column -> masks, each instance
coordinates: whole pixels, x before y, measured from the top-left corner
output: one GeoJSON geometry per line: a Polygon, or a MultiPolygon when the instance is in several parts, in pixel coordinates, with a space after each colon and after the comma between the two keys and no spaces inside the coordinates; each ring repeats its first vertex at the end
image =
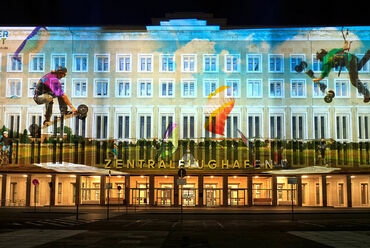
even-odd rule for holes
{"type": "Polygon", "coordinates": [[[50,206],[55,206],[55,200],[56,184],[56,175],[54,175],[56,174],[52,175],[49,189],[50,189],[50,206]]]}
{"type": "Polygon", "coordinates": [[[76,178],[75,186],[76,190],[76,196],[75,203],[76,205],[80,205],[81,203],[80,197],[81,195],[81,176],[79,175],[77,175],[76,178]]]}
{"type": "Polygon", "coordinates": [[[247,188],[248,188],[247,190],[248,206],[252,206],[253,202],[252,200],[253,198],[253,179],[251,175],[248,175],[247,178],[247,188]]]}
{"type": "Polygon", "coordinates": [[[351,175],[347,175],[346,178],[347,184],[346,182],[347,188],[347,207],[352,207],[352,192],[351,179],[351,175]]]}
{"type": "Polygon", "coordinates": [[[7,184],[6,183],[7,179],[7,175],[6,174],[2,174],[2,185],[1,200],[1,206],[5,206],[6,204],[6,188],[7,184]]]}
{"type": "Polygon", "coordinates": [[[125,189],[124,187],[125,193],[125,201],[128,206],[130,203],[130,177],[129,175],[125,175],[125,189]]]}
{"type": "Polygon", "coordinates": [[[297,206],[302,206],[302,179],[301,175],[297,175],[296,178],[297,176],[297,197],[298,203],[297,201],[297,206]]]}
{"type": "Polygon", "coordinates": [[[322,203],[323,207],[327,207],[327,194],[326,179],[326,175],[322,175],[322,203]]]}
{"type": "Polygon", "coordinates": [[[227,175],[223,175],[223,202],[222,206],[226,207],[227,205],[228,207],[228,177],[227,175]]]}
{"type": "Polygon", "coordinates": [[[277,178],[274,174],[272,177],[272,206],[277,206],[277,178]]]}
{"type": "Polygon", "coordinates": [[[106,181],[106,176],[104,175],[99,176],[101,177],[100,184],[100,204],[101,206],[105,206],[105,201],[106,195],[105,197],[106,181]]]}
{"type": "Polygon", "coordinates": [[[26,184],[26,206],[30,206],[31,200],[31,175],[27,175],[26,184]]]}
{"type": "Polygon", "coordinates": [[[177,183],[178,175],[175,175],[174,178],[174,206],[177,207],[179,206],[179,185],[177,183]]]}
{"type": "Polygon", "coordinates": [[[149,204],[150,206],[154,206],[155,204],[155,186],[154,175],[150,175],[149,178],[149,204]]]}
{"type": "Polygon", "coordinates": [[[204,177],[203,175],[199,175],[198,178],[198,195],[199,197],[198,202],[198,206],[202,207],[203,205],[203,201],[204,197],[203,194],[204,192],[203,187],[204,177]]]}

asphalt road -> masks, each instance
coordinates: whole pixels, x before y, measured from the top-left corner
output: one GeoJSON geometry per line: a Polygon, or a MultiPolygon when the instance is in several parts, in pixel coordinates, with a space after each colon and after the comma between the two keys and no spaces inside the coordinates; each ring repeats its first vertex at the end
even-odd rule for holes
{"type": "Polygon", "coordinates": [[[194,213],[179,214],[137,212],[129,211],[127,215],[125,211],[112,211],[108,221],[105,209],[84,209],[80,211],[78,221],[72,209],[47,212],[45,208],[40,212],[35,213],[30,209],[12,209],[0,208],[0,247],[120,247],[246,247],[250,246],[263,247],[370,247],[370,214],[365,211],[344,213],[340,212],[317,213],[297,213],[292,221],[292,216],[287,213],[252,213],[248,214],[194,213]]]}

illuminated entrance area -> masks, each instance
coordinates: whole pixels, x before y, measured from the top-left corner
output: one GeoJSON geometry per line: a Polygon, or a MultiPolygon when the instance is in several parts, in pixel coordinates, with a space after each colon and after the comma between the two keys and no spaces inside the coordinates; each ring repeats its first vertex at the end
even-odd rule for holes
{"type": "Polygon", "coordinates": [[[272,178],[268,177],[254,176],[252,180],[252,201],[253,205],[272,205],[272,178]]]}
{"type": "Polygon", "coordinates": [[[302,178],[302,206],[322,206],[322,196],[323,198],[322,192],[323,194],[322,187],[322,176],[320,175],[303,175],[302,178]]]}
{"type": "Polygon", "coordinates": [[[326,176],[326,182],[327,202],[327,206],[336,207],[346,207],[348,206],[347,201],[348,203],[347,196],[347,181],[346,176],[334,175],[329,175],[331,176],[326,176]]]}
{"type": "Polygon", "coordinates": [[[288,177],[277,177],[277,195],[276,193],[277,199],[277,205],[297,205],[297,184],[288,184],[288,177]]]}
{"type": "Polygon", "coordinates": [[[369,190],[370,176],[368,175],[353,175],[350,177],[352,188],[351,187],[352,197],[352,206],[355,207],[370,207],[369,198],[369,190]]]}
{"type": "Polygon", "coordinates": [[[245,176],[229,176],[228,179],[228,205],[231,206],[244,206],[248,205],[248,201],[247,196],[248,196],[247,191],[248,190],[247,183],[247,177],[245,176]]]}
{"type": "Polygon", "coordinates": [[[122,204],[125,199],[125,177],[123,176],[110,176],[106,177],[106,183],[111,184],[111,188],[110,190],[107,186],[105,190],[106,191],[105,196],[105,202],[107,205],[108,201],[108,196],[109,198],[109,204],[122,204]],[[109,190],[109,193],[108,194],[108,190],[109,190]]]}
{"type": "Polygon", "coordinates": [[[81,204],[98,204],[100,203],[101,183],[101,177],[99,176],[81,176],[80,182],[81,192],[81,204]]]}
{"type": "Polygon", "coordinates": [[[130,204],[135,205],[142,206],[149,205],[149,177],[147,176],[134,176],[130,177],[130,204]]]}
{"type": "Polygon", "coordinates": [[[198,205],[198,177],[196,176],[187,176],[186,179],[186,184],[182,186],[179,187],[180,195],[179,204],[181,204],[181,201],[184,207],[193,207],[198,205]]]}
{"type": "Polygon", "coordinates": [[[205,177],[204,178],[204,197],[203,204],[208,207],[214,207],[219,206],[223,204],[222,194],[223,190],[223,182],[222,177],[214,176],[207,176],[205,177]]]}
{"type": "Polygon", "coordinates": [[[174,177],[172,176],[155,176],[154,191],[155,205],[160,206],[172,206],[174,202],[174,177]]]}

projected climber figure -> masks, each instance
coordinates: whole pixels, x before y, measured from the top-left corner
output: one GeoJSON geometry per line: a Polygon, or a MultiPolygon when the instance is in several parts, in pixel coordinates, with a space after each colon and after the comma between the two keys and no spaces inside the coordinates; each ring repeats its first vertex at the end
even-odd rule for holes
{"type": "Polygon", "coordinates": [[[65,77],[67,73],[67,69],[63,67],[59,66],[57,70],[49,72],[41,78],[36,86],[34,95],[33,100],[38,104],[45,104],[46,108],[45,119],[43,123],[44,126],[48,126],[51,125],[50,119],[52,115],[53,99],[58,98],[60,113],[64,116],[71,115],[77,112],[76,108],[72,105],[68,98],[64,93],[61,85],[60,80],[65,77]],[[68,111],[67,104],[71,109],[73,111],[68,111]]]}

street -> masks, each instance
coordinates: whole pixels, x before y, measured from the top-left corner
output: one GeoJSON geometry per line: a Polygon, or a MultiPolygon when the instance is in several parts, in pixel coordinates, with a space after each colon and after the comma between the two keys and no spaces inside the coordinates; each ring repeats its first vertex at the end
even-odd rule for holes
{"type": "Polygon", "coordinates": [[[16,209],[4,208],[0,209],[0,216],[2,220],[0,226],[0,247],[164,247],[244,247],[248,246],[273,247],[370,247],[370,216],[367,209],[352,211],[339,210],[335,209],[323,211],[319,209],[310,212],[304,209],[298,209],[293,219],[287,208],[274,210],[259,208],[248,211],[216,210],[185,210],[181,216],[179,211],[172,211],[128,208],[127,214],[123,207],[118,213],[117,208],[111,208],[109,221],[107,219],[106,208],[95,207],[97,208],[81,208],[77,221],[74,208],[62,208],[52,209],[50,213],[48,208],[40,208],[35,212],[31,209],[16,209]]]}

